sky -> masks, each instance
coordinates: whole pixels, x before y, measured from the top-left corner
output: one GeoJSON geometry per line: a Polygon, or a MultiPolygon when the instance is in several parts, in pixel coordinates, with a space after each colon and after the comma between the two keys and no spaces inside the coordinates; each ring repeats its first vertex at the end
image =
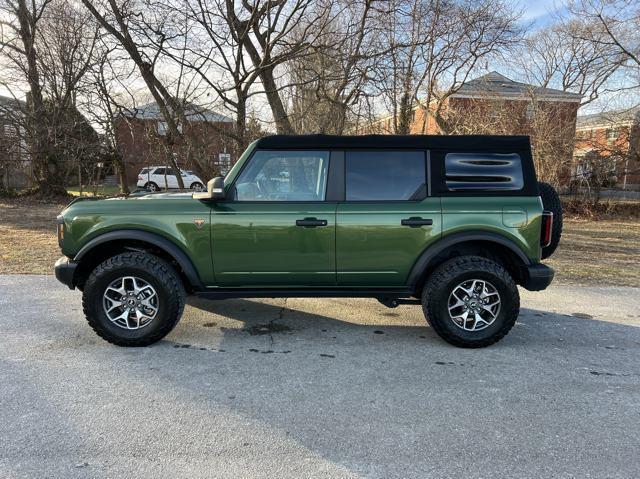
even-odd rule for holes
{"type": "Polygon", "coordinates": [[[523,14],[522,21],[527,23],[532,22],[534,28],[543,27],[552,22],[557,14],[566,11],[567,0],[520,0],[523,10],[523,14]]]}

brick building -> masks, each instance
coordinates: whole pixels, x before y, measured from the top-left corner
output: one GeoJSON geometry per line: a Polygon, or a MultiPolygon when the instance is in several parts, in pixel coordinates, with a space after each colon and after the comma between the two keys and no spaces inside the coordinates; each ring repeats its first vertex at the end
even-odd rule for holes
{"type": "Polygon", "coordinates": [[[640,107],[611,111],[602,113],[579,116],[577,120],[576,133],[576,143],[574,153],[575,166],[574,170],[576,178],[590,177],[594,172],[599,172],[606,186],[616,186],[626,189],[640,189],[640,107]]]}
{"type": "Polygon", "coordinates": [[[231,163],[236,159],[232,148],[233,144],[223,131],[233,129],[233,121],[228,117],[192,104],[185,105],[186,124],[179,127],[185,138],[168,146],[166,139],[167,125],[156,103],[151,103],[124,112],[116,122],[116,142],[125,164],[128,182],[131,186],[136,183],[138,174],[141,169],[148,166],[166,166],[168,155],[173,155],[181,169],[194,171],[205,181],[228,166],[220,162],[225,160],[225,153],[231,153],[231,163]]]}
{"type": "MultiPolygon", "coordinates": [[[[443,105],[442,124],[438,124],[432,115],[426,113],[424,105],[416,105],[411,111],[410,134],[481,134],[528,135],[532,137],[532,146],[538,172],[551,181],[566,182],[570,178],[577,111],[581,101],[580,94],[542,87],[514,81],[494,71],[464,83],[457,92],[447,98],[443,105]]],[[[396,121],[392,115],[376,120],[366,131],[373,133],[394,133],[396,121]]],[[[436,107],[435,102],[428,107],[433,111],[436,107]]]]}

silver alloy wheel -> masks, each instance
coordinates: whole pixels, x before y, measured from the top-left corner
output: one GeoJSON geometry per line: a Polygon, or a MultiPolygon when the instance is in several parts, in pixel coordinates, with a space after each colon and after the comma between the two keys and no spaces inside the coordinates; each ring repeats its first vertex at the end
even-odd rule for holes
{"type": "Polygon", "coordinates": [[[194,183],[191,187],[191,189],[197,192],[199,192],[203,190],[203,185],[200,183],[194,183]]]}
{"type": "Polygon", "coordinates": [[[157,191],[158,188],[157,187],[155,184],[156,183],[148,183],[147,188],[148,191],[153,192],[157,191]]]}
{"type": "Polygon", "coordinates": [[[151,323],[158,313],[158,296],[154,288],[147,282],[137,277],[125,276],[115,280],[107,287],[103,295],[103,308],[109,320],[114,324],[124,329],[133,330],[142,328],[151,323]]]}
{"type": "Polygon", "coordinates": [[[496,319],[500,311],[501,303],[500,295],[495,287],[489,281],[478,279],[471,279],[463,282],[456,286],[449,297],[448,304],[448,310],[450,318],[456,326],[467,331],[478,331],[489,327],[496,319]]]}

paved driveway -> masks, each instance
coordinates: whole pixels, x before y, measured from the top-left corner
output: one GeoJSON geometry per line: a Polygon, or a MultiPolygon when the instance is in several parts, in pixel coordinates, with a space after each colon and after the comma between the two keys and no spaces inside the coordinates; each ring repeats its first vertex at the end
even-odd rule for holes
{"type": "Polygon", "coordinates": [[[84,323],[79,295],[44,276],[0,276],[0,477],[235,477],[294,478],[319,477],[416,478],[439,477],[639,477],[640,469],[640,289],[554,287],[546,293],[523,293],[523,311],[518,324],[501,343],[485,350],[460,350],[443,343],[424,323],[419,308],[406,306],[388,310],[373,300],[230,300],[219,302],[191,301],[178,328],[157,346],[138,349],[115,348],[99,339],[84,323]]]}

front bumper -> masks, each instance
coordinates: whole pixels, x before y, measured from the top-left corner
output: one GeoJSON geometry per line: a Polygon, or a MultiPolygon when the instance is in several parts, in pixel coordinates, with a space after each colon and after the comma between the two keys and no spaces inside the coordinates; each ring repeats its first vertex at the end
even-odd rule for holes
{"type": "Polygon", "coordinates": [[[529,291],[540,291],[546,289],[551,283],[554,277],[554,270],[551,268],[543,264],[535,264],[525,268],[524,275],[524,280],[522,286],[529,291]]]}
{"type": "Polygon", "coordinates": [[[57,280],[66,285],[71,289],[74,289],[75,287],[74,281],[75,271],[78,265],[79,264],[75,263],[67,257],[65,255],[56,261],[54,268],[55,275],[57,280]]]}

